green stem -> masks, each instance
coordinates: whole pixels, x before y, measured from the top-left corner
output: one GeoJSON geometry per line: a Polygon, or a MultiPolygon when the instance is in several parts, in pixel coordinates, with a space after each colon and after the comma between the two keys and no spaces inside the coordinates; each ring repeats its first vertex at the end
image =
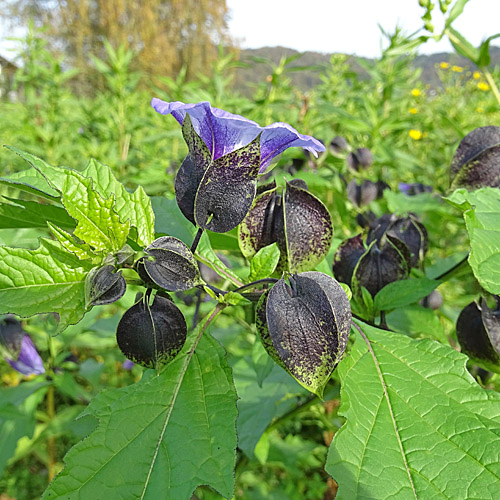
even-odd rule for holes
{"type": "Polygon", "coordinates": [[[499,105],[500,105],[500,92],[492,75],[488,68],[481,68],[488,83],[499,105]]]}
{"type": "MultiPolygon", "coordinates": [[[[49,436],[47,440],[48,464],[48,478],[49,484],[55,476],[55,465],[56,461],[55,458],[55,442],[53,436],[49,436]]],[[[47,391],[46,396],[47,414],[49,422],[54,420],[55,415],[55,409],[54,386],[50,385],[47,391]]]]}

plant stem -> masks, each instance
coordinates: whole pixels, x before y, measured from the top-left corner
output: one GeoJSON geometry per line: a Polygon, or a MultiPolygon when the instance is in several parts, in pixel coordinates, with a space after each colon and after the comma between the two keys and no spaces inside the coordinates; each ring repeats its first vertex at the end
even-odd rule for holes
{"type": "Polygon", "coordinates": [[[258,284],[263,283],[275,283],[280,280],[275,278],[262,278],[264,279],[257,280],[248,284],[243,285],[232,291],[240,293],[239,292],[245,289],[250,288],[258,284]]]}
{"type": "Polygon", "coordinates": [[[204,230],[203,228],[199,228],[196,234],[193,242],[190,249],[193,254],[194,254],[197,248],[204,230]]]}
{"type": "Polygon", "coordinates": [[[466,263],[469,257],[469,252],[465,257],[455,264],[449,269],[445,271],[433,279],[437,280],[441,280],[445,279],[455,271],[461,267],[464,263],[466,263]]]}
{"type": "Polygon", "coordinates": [[[500,105],[500,92],[492,75],[488,68],[482,68],[482,70],[487,81],[499,105],[500,105]]]}
{"type": "MultiPolygon", "coordinates": [[[[49,484],[55,476],[55,442],[53,436],[49,436],[47,440],[47,449],[49,458],[48,467],[48,476],[49,484]]],[[[55,415],[55,409],[54,386],[50,385],[47,391],[46,398],[47,414],[49,422],[54,420],[55,415]]]]}

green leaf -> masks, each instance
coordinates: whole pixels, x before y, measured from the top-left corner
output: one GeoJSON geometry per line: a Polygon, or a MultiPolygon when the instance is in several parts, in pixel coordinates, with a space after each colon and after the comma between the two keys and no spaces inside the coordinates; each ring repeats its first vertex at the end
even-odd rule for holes
{"type": "Polygon", "coordinates": [[[54,480],[44,494],[43,499],[118,498],[156,500],[171,499],[188,500],[197,485],[210,485],[227,499],[233,496],[236,437],[236,394],[232,380],[231,370],[227,363],[224,350],[216,340],[203,331],[204,323],[190,336],[182,352],[158,375],[145,373],[141,382],[125,388],[106,391],[103,396],[92,402],[84,414],[91,414],[100,420],[97,428],[83,441],[70,450],[65,459],[66,467],[54,480]]]}
{"type": "Polygon", "coordinates": [[[472,45],[466,38],[453,28],[449,26],[444,30],[457,53],[468,59],[478,65],[479,59],[479,50],[472,45]]]}
{"type": "Polygon", "coordinates": [[[76,172],[68,170],[62,189],[63,203],[69,215],[79,222],[73,234],[93,247],[98,252],[115,252],[121,249],[126,242],[130,227],[129,221],[123,223],[114,209],[115,200],[113,195],[106,199],[93,189],[91,179],[83,177],[76,172]]]}
{"type": "Polygon", "coordinates": [[[448,18],[447,18],[445,23],[445,27],[449,27],[454,21],[457,18],[461,15],[463,11],[465,6],[468,2],[470,0],[456,0],[456,1],[449,13],[448,18]]]}
{"type": "MultiPolygon", "coordinates": [[[[51,166],[36,156],[21,151],[12,147],[8,147],[31,164],[37,171],[36,179],[40,184],[40,175],[50,187],[52,192],[56,191],[63,194],[63,203],[72,217],[80,222],[83,216],[78,214],[80,210],[85,214],[97,199],[100,215],[104,215],[102,204],[113,210],[113,227],[118,230],[117,219],[122,223],[122,232],[127,224],[137,229],[137,236],[131,236],[139,245],[146,246],[154,240],[154,215],[149,198],[140,186],[134,193],[129,193],[121,183],[117,181],[109,167],[101,164],[95,160],[91,160],[87,166],[81,173],[74,170],[51,166]],[[70,196],[66,191],[69,185],[75,193],[70,196]],[[83,203],[90,203],[89,208],[83,203]],[[71,197],[78,195],[76,200],[71,197]],[[86,191],[93,194],[85,194],[86,191]]],[[[121,234],[114,235],[108,235],[108,239],[122,240],[121,234]]],[[[99,216],[96,212],[94,219],[99,216]]],[[[41,189],[38,183],[37,188],[41,189]]],[[[105,224],[105,220],[101,222],[105,224]]]]}
{"type": "Polygon", "coordinates": [[[337,499],[442,498],[457,500],[473,498],[493,498],[497,496],[500,477],[500,394],[482,389],[464,367],[468,358],[449,347],[430,340],[413,340],[403,335],[385,331],[361,324],[367,338],[358,335],[350,354],[337,368],[342,384],[340,412],[348,421],[335,436],[330,448],[325,470],[339,483],[337,499]]]}
{"type": "Polygon", "coordinates": [[[454,192],[447,200],[454,205],[462,210],[469,235],[471,250],[469,261],[475,277],[483,288],[493,294],[500,294],[500,198],[498,189],[488,187],[471,192],[461,189],[454,192]]]}
{"type": "Polygon", "coordinates": [[[421,336],[434,339],[444,343],[448,342],[445,332],[439,317],[434,310],[415,304],[396,309],[385,317],[387,324],[391,330],[400,332],[407,335],[414,336],[421,336]]]}
{"type": "Polygon", "coordinates": [[[69,216],[63,208],[50,205],[47,205],[36,202],[6,198],[13,203],[0,203],[0,229],[13,228],[46,228],[48,221],[67,228],[74,228],[75,224],[74,220],[69,216]]]}
{"type": "Polygon", "coordinates": [[[14,454],[19,439],[25,436],[31,437],[35,429],[36,422],[34,414],[38,403],[45,393],[45,387],[49,384],[46,382],[43,383],[32,381],[13,387],[1,390],[0,395],[0,477],[2,476],[6,463],[14,454]]]}
{"type": "Polygon", "coordinates": [[[442,282],[425,278],[419,278],[417,279],[408,279],[396,281],[388,284],[377,293],[374,299],[374,305],[375,313],[382,311],[388,311],[414,303],[428,295],[442,282]]]}
{"type": "Polygon", "coordinates": [[[276,242],[260,249],[250,262],[250,274],[248,280],[250,282],[269,277],[275,270],[280,258],[280,251],[276,242]]]}
{"type": "Polygon", "coordinates": [[[296,406],[297,398],[290,395],[304,395],[308,393],[296,381],[277,365],[273,361],[270,373],[260,384],[256,378],[251,361],[245,358],[240,358],[233,367],[236,387],[240,398],[238,402],[238,418],[237,422],[238,432],[238,447],[249,457],[253,456],[255,447],[260,438],[274,418],[280,416],[296,406]]]}
{"type": "Polygon", "coordinates": [[[90,259],[93,263],[97,263],[102,259],[95,254],[91,249],[89,245],[85,243],[77,243],[71,234],[52,224],[49,221],[47,224],[51,231],[53,235],[61,244],[67,251],[72,253],[82,260],[90,259]]]}
{"type": "Polygon", "coordinates": [[[126,190],[122,183],[118,182],[109,167],[101,164],[92,158],[86,168],[82,171],[82,175],[93,179],[93,187],[104,199],[114,194],[115,199],[114,211],[118,214],[123,222],[128,220],[131,226],[136,228],[137,232],[137,238],[133,238],[140,246],[147,246],[154,240],[155,234],[155,215],[152,208],[151,200],[140,185],[132,194],[126,190]]]}
{"type": "Polygon", "coordinates": [[[488,66],[491,62],[491,58],[489,52],[489,48],[491,41],[495,39],[500,37],[500,33],[498,33],[489,37],[482,42],[479,48],[479,52],[478,67],[484,67],[488,66]]]}
{"type": "Polygon", "coordinates": [[[60,315],[59,331],[65,329],[68,325],[77,323],[83,316],[85,312],[85,299],[84,288],[85,278],[92,265],[84,261],[80,261],[75,255],[69,253],[57,242],[42,238],[37,250],[29,250],[20,248],[0,247],[0,313],[13,313],[24,317],[42,313],[54,312],[60,315]]]}

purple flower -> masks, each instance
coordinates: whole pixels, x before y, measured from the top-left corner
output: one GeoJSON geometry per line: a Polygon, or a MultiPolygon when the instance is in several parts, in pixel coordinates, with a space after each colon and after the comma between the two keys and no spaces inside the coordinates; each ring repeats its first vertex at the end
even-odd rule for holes
{"type": "Polygon", "coordinates": [[[133,361],[126,359],[122,364],[122,368],[125,370],[131,370],[135,364],[133,361]]]}
{"type": "Polygon", "coordinates": [[[316,156],[318,152],[324,151],[326,147],[313,137],[298,133],[293,127],[286,123],[279,122],[263,127],[252,121],[245,118],[211,106],[209,102],[202,102],[194,104],[187,104],[180,102],[166,102],[154,97],[150,105],[159,113],[165,115],[171,114],[182,125],[186,114],[189,114],[195,131],[201,138],[211,152],[213,160],[217,159],[247,145],[262,131],[260,143],[261,159],[260,173],[264,172],[270,164],[273,158],[290,147],[302,147],[316,156]]]}
{"type": "Polygon", "coordinates": [[[0,324],[0,343],[5,353],[5,358],[12,368],[25,375],[36,375],[43,374],[45,371],[42,361],[30,337],[26,334],[17,320],[8,316],[0,324]]]}

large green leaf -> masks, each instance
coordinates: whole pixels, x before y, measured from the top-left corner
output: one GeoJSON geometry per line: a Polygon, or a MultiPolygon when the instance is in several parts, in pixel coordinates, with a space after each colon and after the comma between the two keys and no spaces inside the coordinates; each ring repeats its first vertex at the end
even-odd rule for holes
{"type": "Polygon", "coordinates": [[[471,249],[469,261],[475,276],[483,288],[493,294],[500,294],[500,189],[487,187],[470,192],[464,189],[458,189],[447,200],[465,212],[463,213],[469,235],[471,249]]]}
{"type": "MultiPolygon", "coordinates": [[[[109,223],[113,223],[114,230],[118,230],[115,219],[119,220],[123,226],[122,231],[127,224],[136,228],[137,234],[132,236],[140,245],[146,246],[154,240],[154,215],[149,198],[141,187],[137,188],[135,192],[129,193],[121,183],[117,181],[109,167],[101,164],[95,160],[91,160],[85,169],[81,172],[65,168],[53,167],[34,155],[9,147],[13,151],[31,164],[37,172],[33,186],[36,190],[33,194],[42,192],[41,177],[48,185],[48,189],[43,188],[51,194],[55,191],[63,194],[63,202],[69,213],[80,222],[84,216],[80,214],[91,215],[88,211],[91,207],[92,203],[98,207],[100,214],[105,217],[103,204],[111,211],[109,223]],[[66,192],[69,185],[71,189],[71,193],[66,192]],[[85,195],[86,191],[92,195],[85,195]]],[[[93,221],[89,221],[89,228],[97,222],[98,232],[105,232],[97,220],[99,216],[96,212],[93,221]]],[[[102,234],[97,241],[103,240],[102,234]]],[[[112,239],[111,233],[107,236],[112,239]]]]}
{"type": "Polygon", "coordinates": [[[358,335],[349,356],[339,365],[338,371],[342,384],[340,412],[348,421],[335,436],[329,451],[326,468],[339,484],[338,500],[365,499],[412,498],[416,499],[441,498],[456,500],[474,498],[497,498],[500,490],[500,396],[497,392],[482,390],[465,368],[467,358],[453,349],[431,340],[414,340],[400,334],[380,330],[360,323],[367,338],[358,335]]]}
{"type": "Polygon", "coordinates": [[[67,499],[108,498],[161,500],[165,499],[188,500],[197,485],[210,485],[226,498],[233,496],[236,440],[236,394],[223,348],[206,332],[200,340],[203,324],[191,335],[180,355],[159,374],[145,375],[140,383],[121,389],[113,389],[96,398],[85,413],[99,418],[99,424],[89,437],[75,446],[65,457],[66,466],[45,492],[44,499],[63,498],[67,499]]]}
{"type": "Polygon", "coordinates": [[[67,325],[77,323],[85,313],[85,300],[84,289],[85,277],[92,266],[89,261],[80,261],[76,256],[65,251],[58,242],[41,238],[39,247],[35,250],[29,250],[20,248],[0,247],[0,313],[14,313],[25,317],[40,313],[57,312],[60,317],[59,330],[63,330],[67,325]]]}

